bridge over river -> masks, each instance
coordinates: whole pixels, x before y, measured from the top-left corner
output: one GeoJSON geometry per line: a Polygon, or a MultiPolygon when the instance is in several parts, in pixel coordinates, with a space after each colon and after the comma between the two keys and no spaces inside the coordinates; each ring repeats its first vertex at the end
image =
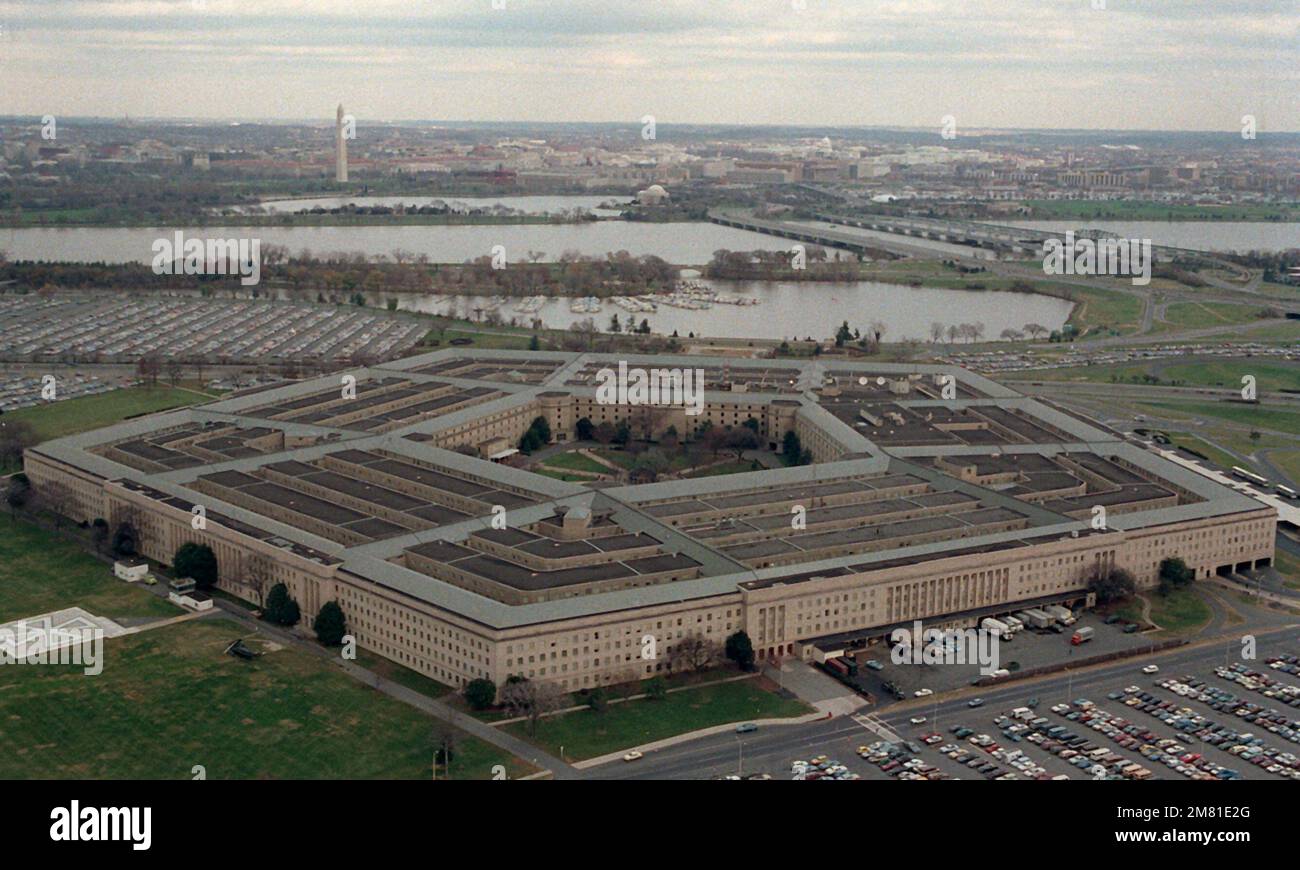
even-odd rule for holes
{"type": "MultiPolygon", "coordinates": [[[[1022,228],[955,219],[881,215],[845,216],[829,213],[814,212],[814,219],[836,226],[831,228],[813,227],[794,222],[759,218],[749,213],[714,210],[708,213],[709,221],[719,224],[862,254],[873,248],[888,247],[888,241],[878,241],[850,231],[839,231],[838,227],[860,229],[994,250],[999,253],[1026,257],[1039,255],[1046,240],[1053,238],[1065,241],[1065,232],[1022,228]]],[[[1152,245],[1154,259],[1165,262],[1178,258],[1217,262],[1205,252],[1168,246],[1152,245]]],[[[1119,237],[1106,231],[1085,229],[1075,232],[1076,239],[1089,238],[1096,240],[1119,237]]]]}

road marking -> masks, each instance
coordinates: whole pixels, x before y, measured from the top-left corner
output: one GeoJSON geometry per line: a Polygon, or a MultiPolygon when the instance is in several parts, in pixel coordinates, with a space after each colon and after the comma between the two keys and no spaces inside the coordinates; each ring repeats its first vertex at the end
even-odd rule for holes
{"type": "Polygon", "coordinates": [[[880,719],[876,713],[852,715],[851,719],[865,729],[891,742],[901,742],[903,738],[880,719]]]}

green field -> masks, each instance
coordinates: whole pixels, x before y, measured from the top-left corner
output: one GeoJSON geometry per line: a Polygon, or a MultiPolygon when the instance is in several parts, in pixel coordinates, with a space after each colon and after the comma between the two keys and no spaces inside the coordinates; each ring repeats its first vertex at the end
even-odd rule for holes
{"type": "Polygon", "coordinates": [[[98,395],[75,398],[17,410],[6,415],[7,419],[24,421],[31,424],[42,441],[110,425],[131,417],[188,406],[215,399],[187,390],[158,385],[153,387],[141,386],[121,389],[98,395]]]}
{"type": "Polygon", "coordinates": [[[801,702],[784,699],[758,685],[755,679],[699,687],[671,693],[661,700],[641,699],[610,705],[602,712],[583,710],[544,719],[539,723],[536,736],[529,736],[525,722],[513,723],[504,727],[521,738],[532,741],[558,755],[563,746],[564,757],[570,760],[582,760],[715,725],[765,718],[786,718],[802,715],[812,710],[801,702]]]}
{"type": "Polygon", "coordinates": [[[1173,363],[1165,360],[1106,365],[1081,366],[1048,370],[1016,372],[1013,379],[1025,379],[1037,381],[1076,381],[1080,382],[1154,384],[1241,388],[1243,375],[1255,376],[1259,390],[1300,389],[1300,363],[1261,359],[1210,359],[1173,363]]]}
{"type": "MultiPolygon", "coordinates": [[[[0,778],[190,778],[193,764],[205,765],[208,778],[315,778],[372,777],[428,778],[438,721],[360,684],[315,656],[249,639],[249,645],[268,654],[249,663],[222,654],[226,645],[249,630],[222,617],[210,617],[107,640],[103,673],[91,678],[75,667],[12,666],[0,673],[0,778]]],[[[110,567],[53,533],[5,515],[0,518],[0,623],[72,606],[120,620],[176,616],[181,611],[144,589],[112,578],[110,567]]],[[[493,764],[505,764],[511,778],[533,770],[487,743],[459,732],[450,775],[454,778],[489,779],[493,764]]],[[[450,689],[398,666],[384,667],[376,666],[381,674],[426,694],[450,689]]]]}
{"type": "Polygon", "coordinates": [[[1186,329],[1199,329],[1220,326],[1235,326],[1248,323],[1265,318],[1258,305],[1240,305],[1229,303],[1203,302],[1179,302],[1166,306],[1164,322],[1156,320],[1153,325],[1153,331],[1170,331],[1186,329]]]}
{"type": "Polygon", "coordinates": [[[1246,426],[1300,435],[1300,411],[1281,410],[1266,406],[1234,402],[1179,401],[1144,401],[1143,406],[1154,410],[1157,415],[1162,411],[1169,411],[1190,419],[1202,419],[1207,417],[1226,420],[1246,426]]]}
{"type": "Polygon", "coordinates": [[[1226,470],[1239,464],[1240,460],[1210,443],[1198,437],[1184,433],[1170,432],[1168,435],[1172,443],[1176,446],[1187,448],[1204,456],[1211,462],[1226,470]]]}
{"type": "Polygon", "coordinates": [[[611,470],[588,457],[575,451],[560,453],[550,456],[543,460],[544,465],[554,469],[591,472],[599,474],[610,474],[611,470]]]}
{"type": "Polygon", "coordinates": [[[0,519],[0,623],[79,605],[94,614],[115,618],[175,616],[180,609],[138,587],[113,578],[111,566],[90,556],[74,543],[5,513],[0,519]]]}
{"type": "Polygon", "coordinates": [[[1076,304],[1067,322],[1077,328],[1081,334],[1113,332],[1119,334],[1133,332],[1141,325],[1144,302],[1138,297],[1118,291],[1072,287],[1071,291],[1076,304]]]}
{"type": "MultiPolygon", "coordinates": [[[[13,667],[6,670],[0,701],[0,777],[190,779],[193,765],[203,765],[208,779],[429,778],[437,723],[416,710],[364,686],[305,652],[264,643],[233,622],[206,618],[106,641],[104,673],[90,678],[74,667],[13,667]],[[247,662],[224,654],[224,647],[240,636],[263,656],[247,662]]],[[[504,764],[512,778],[532,771],[484,742],[460,734],[451,769],[452,778],[491,779],[493,765],[504,764]]]]}
{"type": "MultiPolygon", "coordinates": [[[[1168,634],[1185,634],[1194,632],[1209,623],[1213,612],[1194,585],[1174,590],[1165,596],[1154,590],[1145,593],[1151,605],[1150,620],[1168,634]]],[[[1135,598],[1119,610],[1120,615],[1130,621],[1140,621],[1141,602],[1135,598]]]]}

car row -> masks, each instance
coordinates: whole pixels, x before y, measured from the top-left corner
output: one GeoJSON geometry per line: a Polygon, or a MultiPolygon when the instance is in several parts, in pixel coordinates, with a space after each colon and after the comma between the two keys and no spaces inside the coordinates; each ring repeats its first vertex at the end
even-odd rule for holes
{"type": "Polygon", "coordinates": [[[850,771],[847,767],[825,755],[820,755],[808,760],[794,760],[791,765],[791,779],[808,781],[825,779],[832,780],[844,780],[848,781],[861,779],[860,774],[850,771]]]}

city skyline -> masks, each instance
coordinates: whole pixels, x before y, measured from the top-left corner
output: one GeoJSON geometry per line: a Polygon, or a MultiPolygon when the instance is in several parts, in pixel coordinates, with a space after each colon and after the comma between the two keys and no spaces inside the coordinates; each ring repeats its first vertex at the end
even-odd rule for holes
{"type": "Polygon", "coordinates": [[[423,4],[418,10],[383,0],[359,10],[339,2],[183,0],[172,2],[55,2],[35,10],[0,2],[0,62],[6,71],[0,97],[11,114],[266,119],[317,117],[317,107],[346,103],[359,118],[485,122],[634,122],[649,114],[659,123],[938,127],[948,114],[963,128],[1234,131],[1251,114],[1261,133],[1300,130],[1295,95],[1300,19],[1293,4],[1256,0],[1223,3],[1107,2],[1093,10],[1091,0],[971,2],[953,8],[928,0],[888,3],[868,11],[830,0],[658,4],[652,13],[633,4],[574,0],[549,7],[524,0],[423,4]]]}

